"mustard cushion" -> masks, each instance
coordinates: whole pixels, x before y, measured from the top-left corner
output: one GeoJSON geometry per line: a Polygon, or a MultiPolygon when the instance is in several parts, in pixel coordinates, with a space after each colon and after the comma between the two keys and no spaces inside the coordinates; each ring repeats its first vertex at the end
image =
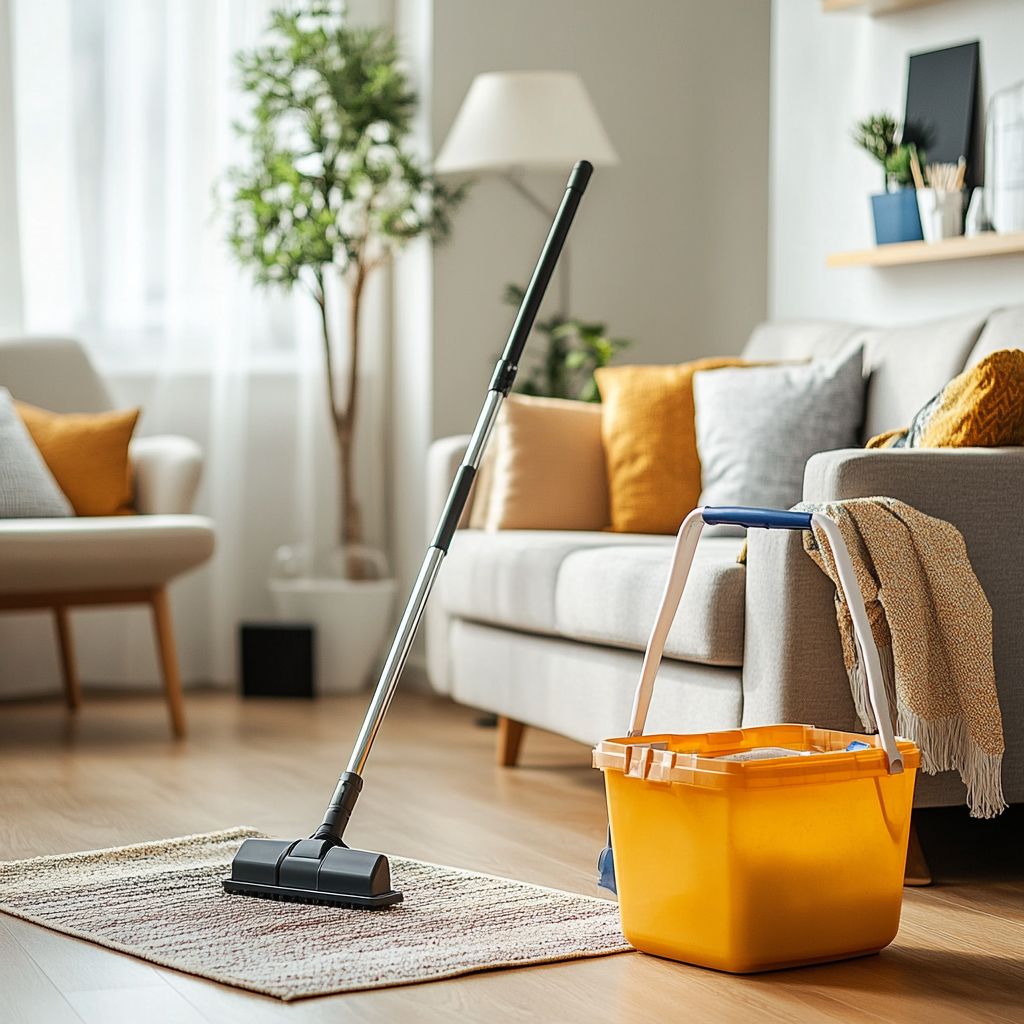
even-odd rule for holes
{"type": "Polygon", "coordinates": [[[128,456],[129,443],[140,413],[138,408],[94,414],[58,414],[21,402],[15,402],[17,411],[52,474],[78,516],[102,516],[125,515],[134,513],[131,469],[128,456]]]}
{"type": "Polygon", "coordinates": [[[673,534],[686,514],[697,506],[701,490],[701,469],[696,440],[693,377],[697,371],[751,365],[737,358],[707,358],[679,365],[621,366],[598,369],[595,374],[603,404],[602,423],[612,530],[619,532],[673,534]]]}
{"type": "Polygon", "coordinates": [[[1024,352],[1020,349],[1005,349],[994,352],[953,379],[916,414],[910,427],[880,434],[868,441],[867,448],[894,448],[991,447],[1024,445],[1024,352]]]}
{"type": "Polygon", "coordinates": [[[562,530],[602,530],[609,522],[604,456],[601,439],[601,407],[580,401],[512,395],[505,401],[497,427],[486,505],[485,527],[490,530],[515,529],[562,530]]]}

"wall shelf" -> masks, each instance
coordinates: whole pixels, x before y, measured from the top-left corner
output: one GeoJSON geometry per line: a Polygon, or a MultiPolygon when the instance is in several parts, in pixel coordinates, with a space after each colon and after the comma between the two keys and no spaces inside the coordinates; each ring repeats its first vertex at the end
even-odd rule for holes
{"type": "Polygon", "coordinates": [[[822,0],[822,9],[824,13],[848,12],[865,13],[872,17],[885,15],[918,7],[930,5],[939,2],[939,0],[822,0]]]}
{"type": "Polygon", "coordinates": [[[956,237],[933,243],[920,241],[883,245],[861,250],[833,253],[826,256],[826,265],[830,267],[852,267],[857,266],[886,267],[991,257],[1005,255],[1024,254],[1024,232],[1008,234],[987,233],[971,237],[956,237]]]}

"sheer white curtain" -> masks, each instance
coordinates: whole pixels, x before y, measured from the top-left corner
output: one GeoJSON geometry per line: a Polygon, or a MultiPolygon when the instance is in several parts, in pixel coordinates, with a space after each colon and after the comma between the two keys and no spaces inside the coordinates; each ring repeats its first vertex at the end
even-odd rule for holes
{"type": "MultiPolygon", "coordinates": [[[[257,292],[231,260],[215,210],[214,185],[240,153],[230,125],[245,112],[231,56],[258,38],[275,0],[10,0],[15,164],[23,333],[72,333],[83,339],[123,405],[142,405],[141,432],[190,434],[204,446],[207,461],[199,509],[218,521],[218,552],[208,569],[175,589],[179,645],[187,679],[232,679],[236,623],[269,613],[264,583],[274,547],[291,542],[329,543],[334,529],[334,475],[321,383],[322,366],[315,311],[306,295],[257,292]]],[[[84,678],[122,682],[155,678],[148,631],[143,619],[130,631],[108,613],[89,613],[97,621],[79,630],[84,678]]],[[[385,362],[367,366],[368,420],[361,460],[370,522],[379,527],[371,540],[382,544],[383,440],[371,421],[382,418],[385,362]]],[[[380,330],[381,302],[370,320],[380,330]]]]}

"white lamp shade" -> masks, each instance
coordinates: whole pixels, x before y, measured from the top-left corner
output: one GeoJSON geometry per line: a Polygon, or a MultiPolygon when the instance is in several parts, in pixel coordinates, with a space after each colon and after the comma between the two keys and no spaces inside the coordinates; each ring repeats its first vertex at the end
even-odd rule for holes
{"type": "Polygon", "coordinates": [[[520,168],[564,170],[579,159],[586,159],[595,165],[613,165],[619,161],[580,77],[572,72],[552,72],[489,72],[478,75],[473,81],[434,165],[437,173],[453,173],[520,168]]]}

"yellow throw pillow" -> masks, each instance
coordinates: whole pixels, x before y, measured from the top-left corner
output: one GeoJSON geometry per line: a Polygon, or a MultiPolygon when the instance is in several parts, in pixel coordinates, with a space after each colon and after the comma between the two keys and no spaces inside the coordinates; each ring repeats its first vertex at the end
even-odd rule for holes
{"type": "Polygon", "coordinates": [[[486,529],[603,530],[609,523],[605,462],[601,436],[601,407],[586,402],[512,395],[505,403],[498,423],[487,506],[486,529]]]}
{"type": "Polygon", "coordinates": [[[693,376],[697,371],[752,365],[744,360],[733,358],[707,358],[679,365],[649,365],[609,367],[595,371],[603,405],[602,430],[606,459],[612,530],[619,532],[666,534],[675,533],[685,515],[697,505],[701,490],[701,469],[696,440],[693,376]]]}
{"type": "Polygon", "coordinates": [[[134,513],[131,469],[128,456],[128,446],[140,412],[136,409],[90,414],[58,414],[21,402],[15,402],[17,411],[53,476],[78,516],[102,516],[125,515],[134,513]]]}
{"type": "Polygon", "coordinates": [[[953,379],[917,413],[910,427],[877,435],[866,444],[868,448],[905,448],[991,447],[1024,445],[1024,352],[1020,349],[1005,349],[994,352],[953,379]]]}

